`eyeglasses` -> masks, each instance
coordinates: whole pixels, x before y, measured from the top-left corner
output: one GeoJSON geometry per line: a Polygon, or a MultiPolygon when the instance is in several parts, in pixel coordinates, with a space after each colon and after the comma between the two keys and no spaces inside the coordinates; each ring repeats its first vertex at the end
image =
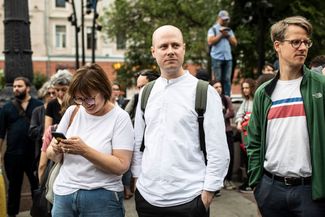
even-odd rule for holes
{"type": "Polygon", "coordinates": [[[49,91],[48,90],[47,95],[51,96],[55,96],[56,94],[56,92],[54,91],[49,91]]]}
{"type": "Polygon", "coordinates": [[[282,41],[287,41],[293,48],[298,49],[301,45],[303,42],[304,44],[307,48],[310,48],[312,45],[312,41],[310,40],[303,40],[296,39],[292,40],[284,40],[282,41]]]}
{"type": "Polygon", "coordinates": [[[95,103],[96,96],[94,97],[85,97],[87,98],[75,97],[73,98],[75,103],[79,105],[82,105],[84,103],[91,106],[92,105],[96,104],[95,103]]]}

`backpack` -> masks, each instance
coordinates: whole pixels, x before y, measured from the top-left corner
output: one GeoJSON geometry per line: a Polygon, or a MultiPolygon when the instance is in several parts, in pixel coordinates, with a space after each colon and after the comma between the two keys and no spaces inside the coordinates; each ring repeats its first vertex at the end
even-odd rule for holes
{"type": "MultiPolygon", "coordinates": [[[[216,45],[214,44],[210,44],[212,45],[208,45],[208,56],[210,56],[212,48],[212,46],[216,45]]],[[[214,27],[212,27],[214,35],[215,37],[217,35],[216,30],[214,27]]]]}
{"type": "MultiPolygon", "coordinates": [[[[199,133],[200,147],[202,152],[203,152],[205,160],[205,164],[207,165],[207,156],[205,140],[205,136],[203,124],[204,120],[204,114],[206,110],[207,96],[207,92],[209,84],[208,82],[202,80],[198,80],[196,88],[195,109],[198,115],[199,133]]],[[[155,80],[150,82],[143,88],[141,99],[141,109],[143,112],[143,120],[144,118],[144,114],[147,103],[152,89],[155,83],[155,80]]],[[[144,134],[143,136],[142,142],[141,146],[140,151],[143,152],[145,148],[144,141],[144,134]]]]}

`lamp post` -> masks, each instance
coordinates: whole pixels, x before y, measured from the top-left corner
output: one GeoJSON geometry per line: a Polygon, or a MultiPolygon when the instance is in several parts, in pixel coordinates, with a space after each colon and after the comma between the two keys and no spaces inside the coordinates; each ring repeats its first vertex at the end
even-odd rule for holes
{"type": "Polygon", "coordinates": [[[33,81],[33,76],[32,55],[30,35],[30,26],[28,4],[28,0],[4,0],[4,10],[5,14],[4,23],[4,37],[5,49],[3,52],[5,55],[5,69],[4,71],[6,84],[4,88],[0,94],[0,107],[2,104],[13,96],[12,87],[13,82],[16,77],[21,76],[27,77],[31,81],[33,81]]]}
{"type": "Polygon", "coordinates": [[[92,28],[92,38],[91,36],[92,44],[92,63],[95,63],[95,55],[96,43],[95,45],[96,41],[95,35],[96,27],[96,20],[98,17],[99,16],[97,12],[97,0],[93,0],[93,6],[94,12],[92,28]]]}
{"type": "Polygon", "coordinates": [[[81,0],[81,37],[82,53],[82,64],[84,67],[85,63],[85,49],[84,34],[84,0],[81,0]]]}
{"type": "MultiPolygon", "coordinates": [[[[75,53],[75,66],[77,70],[79,67],[79,44],[78,35],[80,28],[78,26],[76,11],[75,4],[74,0],[71,0],[72,10],[73,8],[73,13],[68,17],[68,21],[72,22],[71,23],[71,25],[75,26],[75,44],[76,48],[75,53]]],[[[67,0],[65,1],[71,3],[69,2],[71,1],[67,0]]]]}

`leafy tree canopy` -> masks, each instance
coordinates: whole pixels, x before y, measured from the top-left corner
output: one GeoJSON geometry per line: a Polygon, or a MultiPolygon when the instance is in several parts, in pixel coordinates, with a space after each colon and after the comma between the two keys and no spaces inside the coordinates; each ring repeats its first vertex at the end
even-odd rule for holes
{"type": "Polygon", "coordinates": [[[172,1],[168,0],[115,0],[114,4],[107,8],[100,19],[107,37],[115,39],[117,35],[123,35],[127,40],[127,51],[125,57],[125,62],[118,72],[118,80],[124,86],[128,86],[133,84],[135,80],[135,73],[144,68],[157,68],[150,52],[152,32],[161,25],[169,24],[177,26],[182,30],[186,44],[186,60],[201,65],[205,68],[208,61],[207,50],[207,29],[212,26],[216,19],[219,10],[224,9],[229,11],[231,18],[230,26],[234,31],[238,40],[238,45],[234,50],[234,57],[237,61],[237,66],[240,67],[244,77],[254,77],[253,71],[260,70],[265,61],[272,62],[276,59],[269,36],[269,28],[276,21],[288,16],[299,15],[303,16],[310,20],[314,27],[314,33],[312,39],[314,44],[310,51],[309,57],[313,57],[317,55],[325,53],[325,49],[323,45],[325,44],[325,13],[322,13],[321,8],[325,8],[325,1],[313,0],[293,0],[289,1],[277,0],[253,0],[249,1],[237,0],[176,0],[172,1]]]}

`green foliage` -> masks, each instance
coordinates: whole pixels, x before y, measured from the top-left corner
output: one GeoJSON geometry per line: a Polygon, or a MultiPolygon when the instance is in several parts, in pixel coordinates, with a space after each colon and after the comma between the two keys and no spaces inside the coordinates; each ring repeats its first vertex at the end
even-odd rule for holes
{"type": "Polygon", "coordinates": [[[5,84],[4,70],[2,69],[0,69],[0,90],[2,90],[4,88],[5,84]]]}
{"type": "Polygon", "coordinates": [[[103,26],[103,30],[109,38],[115,39],[116,35],[124,34],[127,40],[127,51],[125,57],[125,63],[118,71],[118,80],[124,86],[128,86],[134,83],[135,73],[144,68],[156,68],[155,62],[150,53],[151,41],[151,37],[154,30],[161,25],[168,24],[174,25],[178,27],[182,30],[186,44],[186,60],[199,64],[205,67],[208,59],[207,52],[207,30],[212,26],[216,19],[217,14],[220,9],[224,9],[228,10],[231,16],[231,21],[230,26],[234,31],[239,42],[237,47],[233,51],[234,58],[243,73],[241,77],[254,77],[259,75],[252,73],[257,70],[260,71],[262,66],[266,61],[272,63],[277,59],[270,39],[269,32],[270,26],[275,22],[288,16],[299,15],[306,17],[314,25],[313,46],[309,52],[309,58],[325,53],[325,31],[325,13],[320,9],[325,8],[325,1],[313,0],[294,0],[290,1],[276,0],[251,1],[233,0],[162,0],[158,1],[154,0],[115,0],[114,4],[107,8],[100,20],[103,26]]]}
{"type": "Polygon", "coordinates": [[[34,73],[33,84],[37,90],[41,88],[43,84],[47,81],[47,77],[45,75],[38,72],[36,72],[34,73]]]}
{"type": "Polygon", "coordinates": [[[128,45],[124,65],[118,71],[118,79],[121,84],[126,83],[131,84],[135,81],[129,82],[124,81],[135,77],[135,73],[144,68],[156,68],[155,61],[152,57],[150,52],[152,32],[161,25],[169,24],[177,26],[182,30],[186,47],[186,59],[198,64],[202,64],[206,61],[207,55],[206,50],[207,44],[206,40],[208,28],[215,22],[217,10],[219,12],[219,0],[211,0],[208,5],[205,0],[179,0],[175,1],[163,0],[158,1],[154,0],[140,0],[134,1],[120,0],[116,0],[112,7],[106,10],[104,15],[100,19],[106,33],[109,38],[115,38],[117,34],[123,32],[128,40],[126,45],[128,45]]]}

